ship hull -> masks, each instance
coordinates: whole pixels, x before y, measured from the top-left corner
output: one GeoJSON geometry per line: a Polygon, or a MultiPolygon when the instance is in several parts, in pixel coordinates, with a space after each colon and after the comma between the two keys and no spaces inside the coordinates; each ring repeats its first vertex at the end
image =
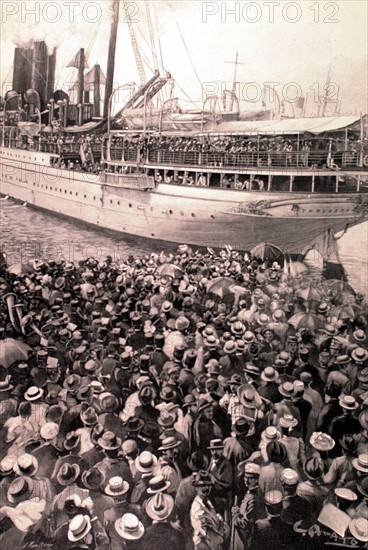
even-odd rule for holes
{"type": "Polygon", "coordinates": [[[357,211],[356,197],[327,196],[323,197],[297,194],[264,192],[248,192],[214,188],[200,188],[162,184],[151,190],[125,188],[115,177],[102,181],[102,176],[80,172],[51,168],[49,154],[4,148],[0,148],[1,165],[1,193],[25,202],[29,205],[60,215],[66,216],[107,230],[175,243],[187,243],[199,246],[222,247],[225,243],[240,250],[245,250],[262,241],[271,241],[286,252],[294,254],[301,252],[321,234],[328,230],[333,233],[366,220],[366,211],[357,211]],[[298,200],[298,210],[294,208],[298,200]]]}

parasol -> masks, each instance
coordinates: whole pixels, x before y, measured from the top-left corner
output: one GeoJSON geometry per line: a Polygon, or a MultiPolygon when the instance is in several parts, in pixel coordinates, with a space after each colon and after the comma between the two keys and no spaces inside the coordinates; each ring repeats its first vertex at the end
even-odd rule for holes
{"type": "Polygon", "coordinates": [[[3,367],[7,368],[17,361],[22,361],[27,360],[28,354],[31,349],[29,346],[20,340],[18,340],[11,338],[6,338],[0,341],[0,363],[3,367]]]}
{"type": "Polygon", "coordinates": [[[297,296],[301,298],[305,301],[309,301],[314,300],[319,301],[322,299],[322,295],[318,288],[312,285],[309,285],[304,288],[299,289],[296,293],[297,296]]]}
{"type": "Polygon", "coordinates": [[[339,320],[343,320],[348,319],[355,320],[356,314],[362,311],[361,307],[357,305],[347,303],[336,306],[331,309],[329,313],[329,317],[335,317],[339,320]]]}
{"type": "Polygon", "coordinates": [[[19,262],[19,263],[12,264],[11,266],[7,268],[8,273],[15,274],[13,275],[18,275],[34,273],[34,269],[30,264],[24,263],[19,262]]]}
{"type": "Polygon", "coordinates": [[[233,294],[231,287],[235,286],[236,282],[233,278],[227,277],[217,277],[207,283],[206,288],[207,293],[211,293],[214,294],[222,299],[226,296],[233,294]]]}
{"type": "Polygon", "coordinates": [[[317,330],[325,325],[324,321],[314,314],[305,312],[298,312],[291,317],[288,321],[288,324],[292,325],[296,329],[306,328],[312,330],[317,330]]]}
{"type": "Polygon", "coordinates": [[[278,247],[270,243],[264,242],[257,245],[250,251],[251,255],[255,258],[259,258],[264,261],[264,260],[275,261],[281,260],[284,258],[284,254],[282,250],[278,247]]]}
{"type": "Polygon", "coordinates": [[[182,277],[184,273],[182,269],[178,266],[174,264],[166,264],[166,263],[159,266],[156,271],[160,276],[167,276],[173,278],[173,279],[182,277]]]}

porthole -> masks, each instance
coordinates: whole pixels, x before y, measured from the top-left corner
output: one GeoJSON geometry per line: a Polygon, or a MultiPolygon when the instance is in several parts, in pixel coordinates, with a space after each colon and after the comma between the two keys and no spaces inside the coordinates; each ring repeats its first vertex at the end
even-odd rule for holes
{"type": "Polygon", "coordinates": [[[113,202],[114,201],[110,200],[110,204],[113,204],[113,202]]]}
{"type": "Polygon", "coordinates": [[[117,201],[117,205],[120,206],[120,201],[117,201]]]}
{"type": "Polygon", "coordinates": [[[87,197],[87,195],[84,195],[84,199],[88,198],[87,197]]]}
{"type": "Polygon", "coordinates": [[[193,213],[190,214],[192,215],[190,216],[195,217],[195,214],[193,213]]]}
{"type": "Polygon", "coordinates": [[[96,197],[94,195],[93,200],[96,200],[96,197]]]}
{"type": "Polygon", "coordinates": [[[172,216],[173,212],[170,208],[169,213],[170,214],[171,214],[172,216]]]}
{"type": "Polygon", "coordinates": [[[129,204],[129,208],[132,208],[132,204],[130,202],[129,204]]]}

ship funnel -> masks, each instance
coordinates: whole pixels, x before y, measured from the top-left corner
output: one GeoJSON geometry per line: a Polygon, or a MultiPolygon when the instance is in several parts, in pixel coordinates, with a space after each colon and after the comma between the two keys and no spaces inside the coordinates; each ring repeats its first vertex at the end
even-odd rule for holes
{"type": "Polygon", "coordinates": [[[43,41],[35,41],[34,46],[33,68],[32,75],[32,87],[38,92],[40,99],[40,110],[44,109],[46,104],[47,78],[48,57],[48,53],[46,43],[43,41]]]}
{"type": "Polygon", "coordinates": [[[33,49],[26,48],[16,47],[14,51],[13,74],[13,78],[12,87],[17,93],[22,94],[29,88],[31,87],[32,77],[33,53],[33,49]]]}

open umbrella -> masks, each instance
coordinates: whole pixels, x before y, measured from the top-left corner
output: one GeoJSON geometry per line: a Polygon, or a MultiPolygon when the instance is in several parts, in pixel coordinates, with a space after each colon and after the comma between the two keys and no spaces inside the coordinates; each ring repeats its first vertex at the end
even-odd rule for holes
{"type": "Polygon", "coordinates": [[[173,278],[178,278],[182,277],[184,273],[182,269],[178,266],[174,264],[168,263],[166,263],[159,266],[156,271],[160,276],[167,276],[173,278]]]}
{"type": "Polygon", "coordinates": [[[312,330],[317,330],[325,325],[324,321],[314,314],[306,312],[298,312],[291,317],[288,321],[288,324],[292,325],[296,329],[306,328],[312,330]]]}
{"type": "Polygon", "coordinates": [[[19,262],[19,263],[12,264],[11,266],[7,268],[8,273],[10,273],[16,275],[29,274],[34,272],[35,271],[33,267],[29,264],[19,262]]]}
{"type": "Polygon", "coordinates": [[[354,320],[356,316],[356,314],[362,311],[361,307],[357,305],[347,303],[336,306],[331,309],[329,313],[329,317],[335,317],[339,320],[351,319],[354,320]]]}
{"type": "Polygon", "coordinates": [[[343,293],[348,293],[352,295],[356,294],[353,288],[346,282],[341,280],[335,279],[329,279],[331,280],[326,280],[320,284],[323,290],[328,291],[328,290],[332,291],[333,296],[337,296],[343,293]]]}
{"type": "Polygon", "coordinates": [[[12,338],[6,338],[0,341],[0,363],[3,367],[7,368],[17,361],[23,361],[28,358],[28,354],[31,349],[30,346],[19,340],[16,340],[12,338]]]}
{"type": "Polygon", "coordinates": [[[278,247],[270,243],[264,242],[257,245],[250,251],[253,258],[259,258],[262,260],[276,261],[284,259],[284,254],[282,250],[278,247]]]}
{"type": "Polygon", "coordinates": [[[231,286],[236,285],[236,281],[232,278],[228,277],[217,277],[207,283],[206,288],[207,293],[211,293],[214,294],[222,299],[226,296],[233,294],[230,288],[231,286]]]}
{"type": "Polygon", "coordinates": [[[309,285],[304,288],[299,289],[296,293],[297,296],[301,298],[305,301],[309,301],[314,300],[319,301],[322,299],[322,295],[318,288],[312,285],[309,285]]]}
{"type": "Polygon", "coordinates": [[[302,262],[294,261],[296,262],[289,262],[288,266],[290,277],[295,277],[301,274],[309,272],[308,271],[308,267],[302,262]]]}

